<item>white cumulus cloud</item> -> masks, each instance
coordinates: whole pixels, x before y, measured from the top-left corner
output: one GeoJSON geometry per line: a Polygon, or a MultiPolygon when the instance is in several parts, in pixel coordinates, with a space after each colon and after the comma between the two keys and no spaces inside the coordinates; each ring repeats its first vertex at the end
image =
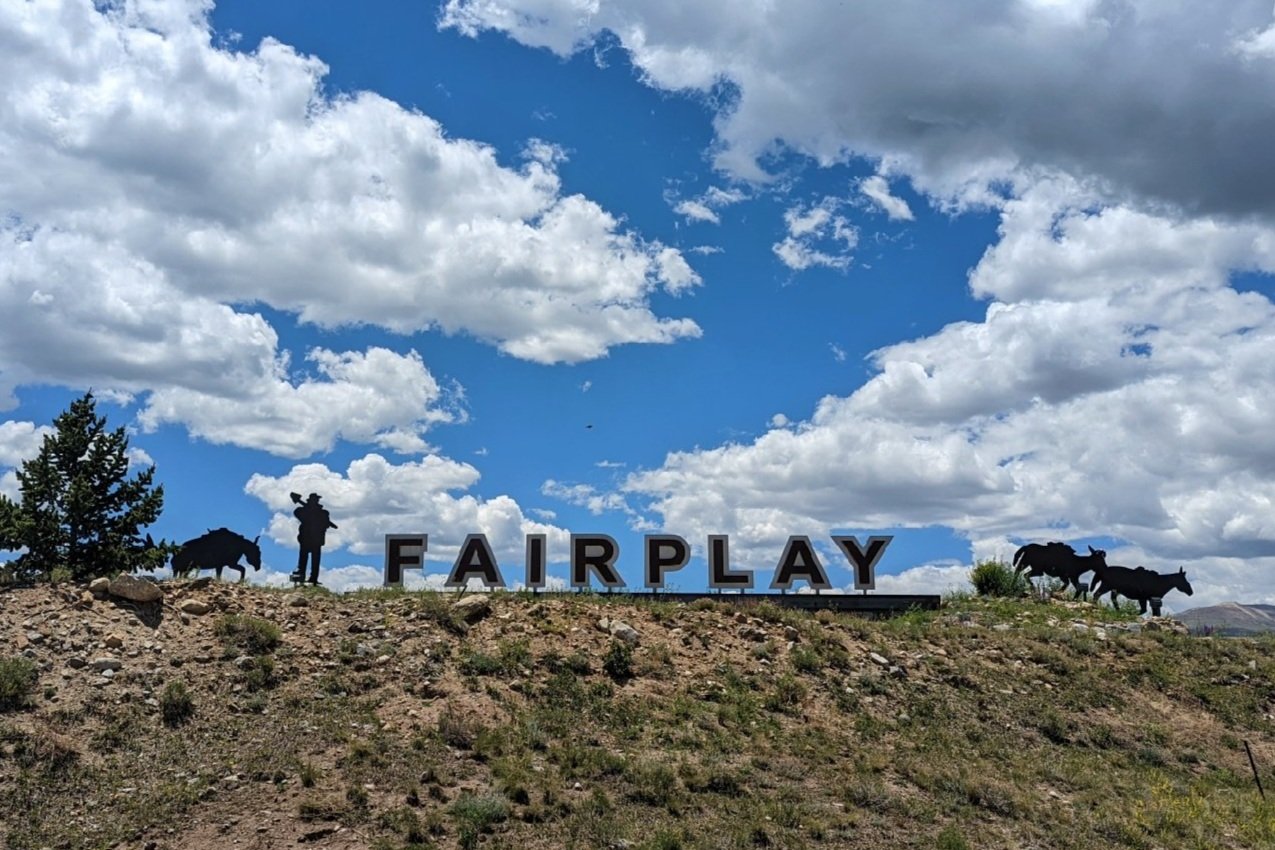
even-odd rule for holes
{"type": "Polygon", "coordinates": [[[625,229],[619,219],[586,197],[564,191],[556,171],[562,151],[532,139],[521,167],[505,167],[487,145],[447,135],[437,121],[368,91],[331,96],[324,90],[325,64],[271,38],[241,51],[227,48],[209,27],[210,2],[46,0],[0,5],[0,281],[6,333],[0,337],[0,399],[22,384],[51,383],[138,394],[155,391],[147,421],[180,421],[208,439],[253,444],[294,456],[343,436],[401,450],[421,450],[420,424],[438,417],[417,393],[415,410],[381,392],[351,427],[324,425],[284,446],[241,434],[249,405],[260,404],[266,417],[298,427],[321,397],[344,415],[357,410],[352,372],[373,361],[428,380],[414,354],[344,353],[317,362],[321,379],[292,381],[280,373],[287,357],[268,322],[242,305],[265,304],[324,327],[366,323],[406,333],[429,329],[472,335],[515,357],[546,363],[584,361],[625,343],[666,343],[700,334],[693,320],[655,316],[648,301],[657,291],[684,292],[700,279],[678,251],[625,229]]]}

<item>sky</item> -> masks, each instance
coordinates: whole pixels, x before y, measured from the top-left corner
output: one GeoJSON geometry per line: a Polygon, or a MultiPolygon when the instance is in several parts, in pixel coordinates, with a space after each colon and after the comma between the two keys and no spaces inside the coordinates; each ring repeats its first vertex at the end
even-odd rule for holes
{"type": "Polygon", "coordinates": [[[265,567],[250,580],[281,585],[297,561],[290,492],[319,493],[337,525],[324,551],[324,583],[337,590],[381,584],[385,533],[428,533],[428,563],[408,584],[438,586],[467,534],[486,533],[507,578],[521,577],[525,534],[547,534],[551,578],[565,578],[570,533],[613,535],[624,580],[641,589],[643,534],[684,536],[697,552],[668,588],[702,589],[707,536],[729,534],[732,566],[754,570],[764,591],[790,535],[810,536],[838,588],[854,581],[830,534],[895,536],[877,567],[878,592],[937,593],[966,588],[970,565],[1047,539],[1106,549],[1109,563],[1187,572],[1197,592],[1165,607],[1275,600],[1275,15],[1271,0],[1205,4],[1163,0],[897,0],[893,3],[723,0],[452,0],[356,4],[317,0],[0,0],[0,429],[0,492],[17,497],[16,469],[36,452],[54,416],[90,389],[111,426],[126,426],[137,468],[154,464],[166,506],[152,533],[179,542],[221,525],[261,540],[265,567]]]}

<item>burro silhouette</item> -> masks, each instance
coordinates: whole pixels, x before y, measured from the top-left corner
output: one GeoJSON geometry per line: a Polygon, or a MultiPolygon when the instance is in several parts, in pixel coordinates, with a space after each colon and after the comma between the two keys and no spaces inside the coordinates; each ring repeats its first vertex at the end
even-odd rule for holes
{"type": "Polygon", "coordinates": [[[1044,544],[1027,544],[1017,550],[1013,559],[1016,574],[1028,569],[1028,579],[1044,575],[1059,579],[1072,586],[1076,597],[1081,596],[1080,576],[1092,570],[1099,575],[1106,567],[1105,550],[1097,550],[1089,546],[1089,555],[1078,555],[1070,545],[1057,541],[1044,544]]]}
{"type": "Polygon", "coordinates": [[[1177,589],[1189,596],[1194,593],[1182,566],[1177,573],[1160,574],[1143,567],[1108,566],[1099,574],[1093,590],[1093,599],[1096,603],[1101,595],[1110,593],[1113,607],[1117,606],[1117,596],[1122,595],[1140,603],[1140,613],[1146,614],[1149,600],[1162,598],[1169,590],[1177,589]]]}
{"type": "Polygon", "coordinates": [[[261,569],[261,554],[256,537],[252,540],[222,527],[183,543],[171,560],[174,576],[184,577],[195,571],[203,569],[216,569],[216,578],[221,579],[222,571],[225,567],[240,571],[240,583],[246,579],[246,570],[239,562],[242,557],[256,570],[261,569]]]}
{"type": "Polygon", "coordinates": [[[290,577],[292,581],[299,584],[306,581],[306,565],[309,560],[309,583],[315,585],[319,584],[321,550],[326,541],[326,532],[328,528],[337,529],[337,525],[331,521],[329,513],[321,504],[321,496],[312,492],[303,502],[300,494],[290,493],[291,500],[299,506],[294,510],[294,515],[300,522],[298,541],[300,549],[297,569],[290,577]]]}

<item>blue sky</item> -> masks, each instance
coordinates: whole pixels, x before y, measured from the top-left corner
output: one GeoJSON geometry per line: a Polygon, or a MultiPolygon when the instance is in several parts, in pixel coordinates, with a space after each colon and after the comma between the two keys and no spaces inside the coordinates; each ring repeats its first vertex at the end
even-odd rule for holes
{"type": "MultiPolygon", "coordinates": [[[[378,582],[384,533],[428,531],[437,575],[468,532],[488,533],[509,576],[519,576],[523,534],[550,534],[551,575],[565,576],[566,534],[598,531],[618,538],[625,579],[640,586],[642,533],[731,534],[733,558],[767,580],[788,535],[895,534],[879,569],[881,590],[934,593],[962,585],[970,563],[1046,538],[1107,547],[1110,562],[1189,570],[1200,601],[1275,601],[1275,409],[1271,131],[1275,131],[1275,21],[1268,3],[1230,3],[1227,16],[1188,3],[1079,0],[869,4],[511,0],[376,3],[35,0],[0,4],[0,152],[0,395],[0,490],[16,496],[14,473],[58,411],[89,387],[166,489],[159,535],[181,541],[220,524],[262,539],[268,569],[253,580],[278,582],[296,561],[288,492],[320,492],[340,527],[325,553],[325,580],[336,589],[378,582]]],[[[838,586],[852,578],[831,545],[825,559],[838,586]]],[[[685,590],[703,583],[698,561],[675,580],[685,590]]]]}

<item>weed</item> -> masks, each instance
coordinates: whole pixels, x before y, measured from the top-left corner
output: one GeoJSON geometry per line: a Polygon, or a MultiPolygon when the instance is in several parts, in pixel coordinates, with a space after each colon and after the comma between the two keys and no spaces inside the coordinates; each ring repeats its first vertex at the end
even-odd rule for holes
{"type": "Polygon", "coordinates": [[[449,702],[440,715],[438,722],[438,733],[441,740],[447,745],[460,750],[472,750],[482,728],[481,724],[466,717],[455,710],[449,702]]]}
{"type": "Polygon", "coordinates": [[[281,632],[277,625],[267,620],[247,616],[231,614],[221,617],[214,626],[214,632],[232,647],[252,655],[264,655],[275,649],[281,641],[281,632]]]}
{"type": "Polygon", "coordinates": [[[634,674],[634,667],[632,647],[626,642],[619,640],[613,640],[603,661],[603,671],[615,681],[622,681],[632,678],[634,674]]]}
{"type": "Polygon", "coordinates": [[[0,661],[0,711],[19,710],[28,704],[38,678],[34,664],[28,659],[21,657],[16,657],[0,661]]]}
{"type": "Polygon", "coordinates": [[[476,847],[481,834],[489,833],[495,825],[506,820],[509,815],[509,802],[500,794],[486,794],[480,795],[464,794],[449,808],[449,814],[457,822],[459,845],[466,850],[476,847]]]}
{"type": "Polygon", "coordinates": [[[314,787],[319,777],[319,769],[309,760],[303,762],[298,771],[298,777],[303,787],[308,788],[314,787]]]}
{"type": "Polygon", "coordinates": [[[468,650],[462,654],[458,667],[461,673],[471,676],[493,676],[504,672],[504,666],[501,660],[496,657],[477,650],[468,650]]]}
{"type": "Polygon", "coordinates": [[[183,682],[179,681],[171,681],[165,687],[158,698],[161,715],[165,724],[171,727],[176,727],[188,721],[194,715],[194,705],[193,698],[183,682]]]}
{"type": "Polygon", "coordinates": [[[262,691],[271,687],[275,684],[274,673],[275,665],[273,657],[262,655],[252,657],[242,665],[245,685],[250,692],[262,691]]]}
{"type": "Polygon", "coordinates": [[[947,826],[938,835],[935,840],[935,845],[936,850],[969,850],[970,845],[959,830],[953,826],[947,826]]]}
{"type": "Polygon", "coordinates": [[[790,653],[790,660],[793,666],[797,671],[808,674],[818,674],[823,668],[823,660],[819,652],[810,646],[795,646],[790,653]]]}
{"type": "Polygon", "coordinates": [[[775,680],[773,689],[767,696],[765,705],[768,710],[777,712],[790,713],[800,706],[807,693],[807,687],[790,673],[784,673],[775,680]]]}
{"type": "Polygon", "coordinates": [[[676,814],[676,802],[679,796],[680,785],[677,776],[666,763],[650,761],[638,761],[628,765],[624,775],[629,784],[628,797],[635,801],[649,805],[667,808],[676,814]]]}

